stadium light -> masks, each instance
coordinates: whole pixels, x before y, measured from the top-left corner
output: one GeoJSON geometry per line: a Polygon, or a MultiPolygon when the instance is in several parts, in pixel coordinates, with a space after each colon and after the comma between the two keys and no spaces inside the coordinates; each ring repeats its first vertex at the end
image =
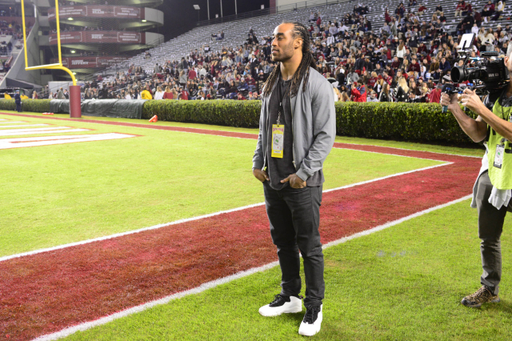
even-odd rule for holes
{"type": "Polygon", "coordinates": [[[196,11],[197,11],[198,15],[198,23],[200,20],[200,6],[198,4],[194,4],[193,6],[196,11]]]}

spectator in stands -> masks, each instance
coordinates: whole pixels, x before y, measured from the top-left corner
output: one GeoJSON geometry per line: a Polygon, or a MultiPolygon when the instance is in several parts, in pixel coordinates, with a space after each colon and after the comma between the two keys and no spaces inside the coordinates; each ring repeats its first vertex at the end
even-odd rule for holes
{"type": "Polygon", "coordinates": [[[385,23],[389,24],[391,21],[392,20],[390,14],[389,16],[388,8],[386,7],[384,15],[385,17],[385,23]]]}
{"type": "Polygon", "coordinates": [[[84,94],[84,99],[89,100],[93,98],[92,93],[92,92],[91,88],[90,88],[86,89],[86,90],[84,94]]]}
{"type": "Polygon", "coordinates": [[[481,15],[484,19],[484,22],[487,23],[487,18],[490,17],[494,14],[495,10],[495,5],[493,4],[491,0],[489,0],[487,4],[485,5],[484,6],[482,12],[481,10],[481,15]]]}
{"type": "Polygon", "coordinates": [[[474,24],[474,19],[472,15],[473,14],[469,14],[461,21],[460,25],[461,25],[460,29],[460,33],[458,35],[466,33],[470,33],[472,28],[474,24]]]}
{"type": "Polygon", "coordinates": [[[150,100],[154,98],[153,97],[150,91],[148,90],[150,89],[144,89],[140,94],[140,99],[146,100],[150,100]]]}
{"type": "Polygon", "coordinates": [[[462,16],[462,12],[466,9],[466,4],[464,0],[458,0],[454,14],[454,17],[462,16]]]}
{"type": "Polygon", "coordinates": [[[365,85],[360,81],[356,81],[354,85],[351,90],[351,100],[355,102],[366,102],[367,98],[367,94],[365,85]]]}
{"type": "Polygon", "coordinates": [[[316,21],[316,14],[313,12],[311,12],[309,18],[309,22],[311,22],[315,23],[316,21]]]}
{"type": "Polygon", "coordinates": [[[228,99],[236,99],[238,91],[237,85],[236,85],[234,80],[231,80],[225,90],[227,100],[228,99]]]}
{"type": "Polygon", "coordinates": [[[164,94],[164,90],[163,92],[161,85],[157,86],[157,89],[154,95],[154,99],[157,100],[163,99],[164,94]]]}
{"type": "Polygon", "coordinates": [[[382,90],[380,93],[378,101],[381,102],[393,102],[392,95],[391,97],[390,91],[390,87],[388,83],[384,82],[383,85],[382,90]]]}
{"type": "Polygon", "coordinates": [[[173,88],[172,93],[172,99],[178,100],[179,98],[179,94],[176,88],[173,88]]]}
{"type": "Polygon", "coordinates": [[[409,90],[407,94],[407,102],[420,102],[424,101],[424,99],[422,95],[422,93],[415,80],[414,79],[410,79],[409,84],[409,90]]]}
{"type": "Polygon", "coordinates": [[[392,36],[393,35],[391,29],[388,24],[389,23],[385,22],[384,23],[380,30],[381,34],[382,35],[386,37],[388,36],[392,36]]]}
{"type": "Polygon", "coordinates": [[[184,87],[180,87],[180,91],[179,98],[181,100],[187,100],[189,99],[189,95],[187,91],[184,87]]]}
{"type": "Polygon", "coordinates": [[[442,57],[439,64],[439,71],[438,71],[441,75],[441,77],[447,74],[451,71],[451,66],[450,62],[447,61],[445,57],[442,57]]]}
{"type": "Polygon", "coordinates": [[[154,72],[155,74],[160,73],[162,72],[162,68],[161,67],[157,62],[154,68],[154,72]]]}
{"type": "Polygon", "coordinates": [[[421,70],[420,64],[418,63],[417,58],[416,56],[413,56],[411,62],[412,63],[408,66],[407,71],[408,72],[412,71],[413,72],[418,72],[418,74],[421,70]]]}
{"type": "Polygon", "coordinates": [[[59,99],[65,99],[64,92],[62,87],[61,86],[59,90],[58,90],[56,98],[59,99]]]}
{"type": "Polygon", "coordinates": [[[400,77],[397,82],[398,84],[396,90],[395,89],[397,103],[398,102],[405,102],[407,98],[407,95],[409,91],[409,87],[408,87],[406,79],[404,77],[400,77]]]}
{"type": "Polygon", "coordinates": [[[475,10],[473,16],[475,23],[476,23],[478,27],[480,27],[482,22],[482,17],[480,12],[476,11],[475,10]]]}
{"type": "Polygon", "coordinates": [[[400,62],[403,62],[406,52],[406,50],[405,45],[403,40],[400,40],[399,46],[397,48],[396,52],[396,56],[400,62]]]}
{"type": "Polygon", "coordinates": [[[497,20],[498,20],[503,13],[505,6],[503,1],[498,1],[496,6],[496,10],[494,16],[493,14],[492,20],[496,21],[497,20]]]}
{"type": "Polygon", "coordinates": [[[369,95],[367,98],[367,102],[378,102],[378,100],[376,92],[372,90],[370,90],[369,95]]]}
{"type": "Polygon", "coordinates": [[[482,43],[485,47],[486,51],[493,51],[494,49],[494,44],[495,38],[494,34],[493,29],[489,27],[485,33],[482,43]]]}
{"type": "Polygon", "coordinates": [[[472,29],[471,27],[471,33],[472,33],[476,36],[474,37],[478,36],[479,32],[479,28],[477,23],[476,22],[473,25],[472,29]]]}
{"type": "Polygon", "coordinates": [[[467,3],[463,12],[462,11],[462,16],[465,16],[469,14],[473,14],[473,10],[472,5],[471,3],[467,3]]]}

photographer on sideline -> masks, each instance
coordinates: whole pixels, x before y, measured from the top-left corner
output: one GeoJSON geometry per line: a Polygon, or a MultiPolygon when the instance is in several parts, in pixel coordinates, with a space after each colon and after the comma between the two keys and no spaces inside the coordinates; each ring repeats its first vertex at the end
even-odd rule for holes
{"type": "MultiPolygon", "coordinates": [[[[482,287],[474,293],[463,298],[461,303],[466,306],[476,308],[487,302],[499,302],[498,292],[502,269],[500,238],[503,228],[505,215],[512,207],[511,197],[512,181],[512,144],[508,141],[512,141],[512,82],[502,90],[492,94],[486,97],[483,103],[478,95],[473,91],[465,89],[461,97],[461,103],[479,116],[475,119],[467,116],[458,104],[457,94],[449,95],[444,92],[440,103],[448,108],[452,113],[465,133],[475,142],[484,142],[486,149],[482,162],[482,167],[474,187],[471,207],[478,207],[478,229],[481,242],[481,253],[483,272],[481,279],[482,287]]],[[[509,74],[512,72],[512,46],[509,46],[504,62],[509,74]]]]}

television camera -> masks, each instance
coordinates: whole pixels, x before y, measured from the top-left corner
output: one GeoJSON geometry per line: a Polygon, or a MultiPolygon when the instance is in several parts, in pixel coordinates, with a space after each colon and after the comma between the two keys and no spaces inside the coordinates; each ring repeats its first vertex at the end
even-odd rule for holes
{"type": "MultiPolygon", "coordinates": [[[[471,57],[471,52],[475,37],[474,33],[463,34],[458,47],[458,53],[463,61],[463,65],[453,67],[451,71],[451,80],[454,84],[448,83],[444,84],[442,91],[449,94],[457,93],[461,93],[466,87],[476,91],[480,96],[484,96],[490,93],[500,91],[508,85],[509,79],[508,71],[503,58],[498,58],[498,53],[494,51],[482,52],[480,57],[471,57]],[[460,84],[465,82],[469,82],[466,86],[460,84]],[[454,85],[459,84],[459,86],[454,85]]],[[[443,106],[443,112],[446,112],[447,107],[443,106]]]]}

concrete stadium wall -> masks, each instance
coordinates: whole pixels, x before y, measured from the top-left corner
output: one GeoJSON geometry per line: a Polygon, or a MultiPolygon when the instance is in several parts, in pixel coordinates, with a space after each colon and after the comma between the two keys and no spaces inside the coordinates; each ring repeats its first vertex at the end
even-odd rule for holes
{"type": "MultiPolygon", "coordinates": [[[[13,87],[23,87],[24,82],[31,84],[41,84],[41,70],[35,70],[29,71],[25,70],[25,63],[24,48],[16,52],[18,52],[17,56],[13,56],[15,60],[6,76],[0,86],[0,88],[13,87]],[[21,82],[19,85],[17,81],[21,82]]],[[[39,24],[36,19],[35,23],[27,37],[27,47],[28,45],[27,56],[28,66],[40,65],[40,57],[39,38],[38,34],[39,28],[39,24]]]]}

